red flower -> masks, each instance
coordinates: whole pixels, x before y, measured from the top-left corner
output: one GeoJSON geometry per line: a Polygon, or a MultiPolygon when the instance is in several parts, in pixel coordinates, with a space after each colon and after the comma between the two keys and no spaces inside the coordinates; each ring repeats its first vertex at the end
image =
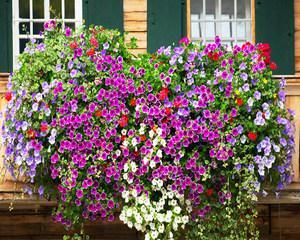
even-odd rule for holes
{"type": "Polygon", "coordinates": [[[243,100],[240,98],[239,97],[236,101],[236,102],[238,106],[242,106],[243,104],[243,100]]]}
{"type": "Polygon", "coordinates": [[[88,49],[86,53],[88,57],[89,56],[93,56],[95,53],[95,52],[94,48],[89,48],[91,49],[88,49]]]}
{"type": "Polygon", "coordinates": [[[212,59],[212,60],[217,61],[219,60],[219,55],[216,51],[214,54],[213,52],[212,59]]]}
{"type": "Polygon", "coordinates": [[[213,190],[214,189],[210,188],[206,190],[206,194],[208,197],[212,196],[213,192],[213,190]]]}
{"type": "Polygon", "coordinates": [[[253,132],[249,132],[248,134],[248,138],[252,141],[255,141],[257,138],[257,134],[253,132]]]}
{"type": "Polygon", "coordinates": [[[77,48],[78,46],[76,42],[75,41],[70,43],[70,48],[73,49],[77,48]]]}
{"type": "Polygon", "coordinates": [[[99,45],[97,39],[96,40],[93,36],[90,40],[91,45],[92,45],[96,48],[98,48],[99,45]]]}
{"type": "Polygon", "coordinates": [[[271,51],[270,46],[268,43],[260,43],[262,44],[258,44],[258,49],[262,52],[270,52],[271,51]]]}
{"type": "Polygon", "coordinates": [[[141,135],[140,138],[140,140],[143,142],[147,140],[145,139],[147,139],[145,135],[141,135]]]}
{"type": "Polygon", "coordinates": [[[123,127],[127,126],[128,122],[128,117],[125,115],[124,115],[120,118],[119,123],[119,124],[122,128],[123,127]]]}
{"type": "Polygon", "coordinates": [[[10,101],[12,98],[12,93],[11,92],[7,92],[5,95],[5,99],[8,101],[10,101]]]}
{"type": "Polygon", "coordinates": [[[130,101],[130,106],[136,106],[136,99],[134,98],[133,97],[130,101]]]}
{"type": "Polygon", "coordinates": [[[34,130],[30,129],[27,131],[27,133],[28,137],[34,139],[36,136],[36,134],[34,130]]]}
{"type": "Polygon", "coordinates": [[[176,108],[179,108],[181,105],[181,101],[174,101],[173,103],[176,108]]]}
{"type": "Polygon", "coordinates": [[[121,138],[122,141],[125,141],[126,140],[126,136],[124,135],[122,135],[121,138]]]}
{"type": "Polygon", "coordinates": [[[171,113],[171,109],[169,108],[165,108],[165,111],[166,115],[170,115],[171,113]]]}
{"type": "Polygon", "coordinates": [[[161,101],[165,100],[168,96],[168,92],[169,92],[168,88],[162,88],[162,89],[159,94],[159,98],[161,101]]]}
{"type": "Polygon", "coordinates": [[[42,123],[40,127],[40,131],[42,132],[46,132],[48,129],[48,125],[44,123],[42,123]]]}
{"type": "Polygon", "coordinates": [[[272,70],[276,70],[277,68],[277,64],[275,62],[271,62],[270,65],[270,69],[272,70]]]}
{"type": "Polygon", "coordinates": [[[269,44],[259,44],[258,47],[258,49],[261,53],[261,57],[264,57],[264,61],[267,65],[268,64],[270,63],[270,59],[271,49],[269,44]]]}
{"type": "Polygon", "coordinates": [[[102,114],[101,110],[97,110],[95,113],[96,118],[97,117],[101,117],[102,115],[102,114]]]}

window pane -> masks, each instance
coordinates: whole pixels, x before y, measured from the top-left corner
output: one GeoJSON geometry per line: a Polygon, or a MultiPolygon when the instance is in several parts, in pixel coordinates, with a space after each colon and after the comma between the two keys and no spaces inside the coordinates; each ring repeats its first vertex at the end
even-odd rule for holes
{"type": "Polygon", "coordinates": [[[191,14],[193,15],[197,15],[200,20],[200,16],[204,15],[203,14],[203,0],[191,0],[191,14]]]}
{"type": "Polygon", "coordinates": [[[44,19],[44,0],[33,0],[33,18],[37,19],[38,18],[42,19],[43,17],[44,19]]]}
{"type": "Polygon", "coordinates": [[[251,0],[241,0],[237,1],[237,18],[241,18],[243,19],[247,18],[251,18],[251,0]]]}
{"type": "Polygon", "coordinates": [[[29,19],[30,17],[29,4],[29,0],[19,0],[19,17],[21,18],[25,18],[29,19]]]}
{"type": "Polygon", "coordinates": [[[65,18],[68,19],[75,19],[75,9],[74,0],[65,0],[65,18]]]}
{"type": "MultiPolygon", "coordinates": [[[[233,31],[234,31],[233,27],[233,23],[229,21],[227,22],[221,22],[221,37],[224,38],[232,38],[233,36],[233,31]]],[[[223,21],[224,20],[227,18],[223,17],[223,21]]],[[[229,20],[229,15],[227,19],[229,20]]]]}
{"type": "Polygon", "coordinates": [[[75,28],[75,23],[65,23],[65,27],[68,27],[74,30],[75,28]]]}
{"type": "Polygon", "coordinates": [[[193,20],[199,20],[199,15],[197,14],[192,14],[191,17],[191,38],[194,39],[199,39],[203,36],[202,29],[203,23],[197,22],[193,22],[193,20]]]}
{"type": "Polygon", "coordinates": [[[19,34],[30,34],[30,23],[28,22],[20,22],[19,25],[19,34]]]}
{"type": "Polygon", "coordinates": [[[240,39],[244,39],[246,38],[245,33],[245,22],[237,22],[237,38],[240,39]]]}
{"type": "Polygon", "coordinates": [[[61,0],[50,0],[50,18],[56,18],[54,17],[60,18],[62,17],[61,2],[61,0]]]}
{"type": "Polygon", "coordinates": [[[43,31],[43,23],[38,23],[40,22],[37,23],[33,23],[33,34],[40,34],[41,31],[43,31]]]}
{"type": "Polygon", "coordinates": [[[226,19],[230,18],[233,19],[234,17],[234,0],[222,0],[221,5],[222,5],[221,9],[222,17],[223,19],[223,15],[226,19]]]}
{"type": "Polygon", "coordinates": [[[208,0],[210,1],[206,1],[206,19],[216,19],[216,8],[215,1],[213,0],[208,0]]]}
{"type": "Polygon", "coordinates": [[[215,27],[215,23],[213,22],[206,22],[206,34],[205,38],[208,39],[206,38],[211,38],[213,39],[216,35],[215,27]]]}
{"type": "Polygon", "coordinates": [[[19,51],[21,54],[24,50],[26,46],[26,42],[27,43],[31,40],[27,39],[20,39],[19,42],[19,51]]]}

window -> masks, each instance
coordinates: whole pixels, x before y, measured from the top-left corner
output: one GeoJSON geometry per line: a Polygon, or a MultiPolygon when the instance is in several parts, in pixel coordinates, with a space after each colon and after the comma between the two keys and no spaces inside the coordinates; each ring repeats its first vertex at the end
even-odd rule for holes
{"type": "Polygon", "coordinates": [[[223,42],[229,44],[231,43],[236,44],[240,44],[251,40],[251,0],[191,0],[191,20],[190,18],[191,26],[191,37],[192,41],[197,41],[201,40],[205,43],[214,41],[215,36],[219,35],[223,42]]]}
{"type": "Polygon", "coordinates": [[[40,33],[43,29],[43,23],[48,20],[56,17],[63,20],[63,27],[68,26],[74,29],[78,25],[82,23],[82,0],[13,0],[13,60],[15,65],[18,56],[24,49],[29,39],[33,38],[38,40],[41,39],[40,33]]]}

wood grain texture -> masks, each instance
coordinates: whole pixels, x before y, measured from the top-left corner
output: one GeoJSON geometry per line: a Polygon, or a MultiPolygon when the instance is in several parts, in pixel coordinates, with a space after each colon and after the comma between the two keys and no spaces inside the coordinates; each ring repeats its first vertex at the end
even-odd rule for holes
{"type": "Polygon", "coordinates": [[[296,73],[300,74],[300,0],[294,0],[294,9],[295,27],[295,69],[296,73]]]}
{"type": "Polygon", "coordinates": [[[147,0],[124,0],[123,4],[124,14],[124,30],[129,34],[125,36],[126,42],[130,42],[130,38],[134,37],[137,38],[137,45],[138,45],[137,49],[134,49],[130,51],[135,54],[139,53],[143,53],[147,51],[147,0]]]}

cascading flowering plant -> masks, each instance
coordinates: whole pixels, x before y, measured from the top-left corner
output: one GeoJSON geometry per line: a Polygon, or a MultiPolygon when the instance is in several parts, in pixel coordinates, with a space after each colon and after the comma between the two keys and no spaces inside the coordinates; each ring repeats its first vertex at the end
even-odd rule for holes
{"type": "MultiPolygon", "coordinates": [[[[279,82],[272,80],[272,71],[277,65],[270,61],[270,47],[266,44],[245,44],[228,49],[217,36],[214,42],[204,46],[190,42],[186,37],[175,47],[161,47],[154,55],[144,54],[137,58],[130,54],[122,36],[116,31],[105,30],[101,26],[75,32],[68,28],[62,31],[53,20],[46,23],[43,43],[31,42],[20,57],[20,66],[12,75],[5,98],[8,102],[3,130],[3,137],[6,148],[4,162],[14,176],[24,175],[41,195],[50,195],[59,202],[54,214],[54,220],[68,227],[76,226],[86,220],[113,220],[118,213],[121,220],[129,226],[145,233],[145,239],[175,239],[185,232],[188,239],[257,239],[258,235],[254,222],[255,213],[254,206],[258,194],[266,189],[280,190],[292,180],[291,159],[294,145],[292,120],[293,112],[285,108],[284,79],[279,82]]],[[[31,193],[32,189],[28,187],[27,192],[31,193]]]]}

